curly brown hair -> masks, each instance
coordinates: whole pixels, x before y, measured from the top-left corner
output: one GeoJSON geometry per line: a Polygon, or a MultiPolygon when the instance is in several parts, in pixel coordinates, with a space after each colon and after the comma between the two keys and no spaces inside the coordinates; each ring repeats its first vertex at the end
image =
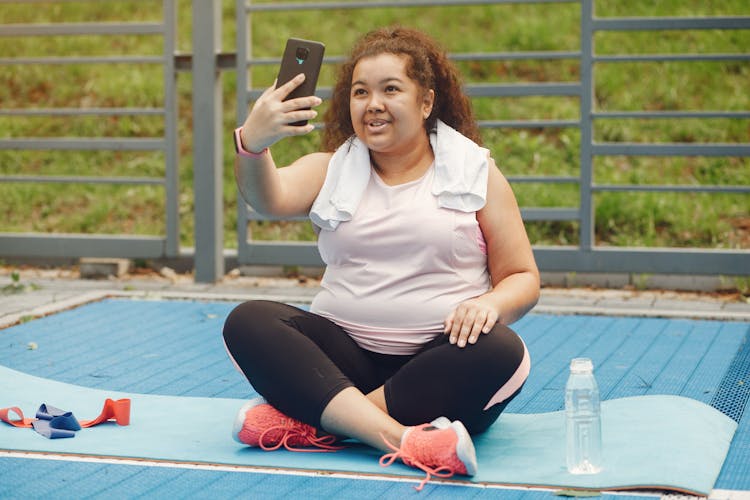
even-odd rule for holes
{"type": "Polygon", "coordinates": [[[435,99],[432,111],[425,123],[426,132],[432,130],[439,119],[481,145],[481,138],[470,100],[463,90],[459,72],[448,58],[446,53],[438,43],[427,35],[417,30],[397,26],[386,28],[382,28],[368,33],[356,43],[348,59],[340,68],[333,91],[330,105],[324,117],[325,127],[322,143],[324,151],[333,151],[355,133],[350,115],[350,97],[352,77],[356,65],[361,59],[385,53],[408,56],[406,73],[424,91],[431,89],[435,91],[435,99]]]}

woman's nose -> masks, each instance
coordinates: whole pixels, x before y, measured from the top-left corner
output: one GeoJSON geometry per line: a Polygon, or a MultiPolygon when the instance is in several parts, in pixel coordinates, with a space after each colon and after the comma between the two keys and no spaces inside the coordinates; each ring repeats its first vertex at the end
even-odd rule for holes
{"type": "Polygon", "coordinates": [[[372,93],[369,100],[367,104],[367,112],[382,112],[383,108],[382,100],[380,98],[376,93],[372,93]]]}

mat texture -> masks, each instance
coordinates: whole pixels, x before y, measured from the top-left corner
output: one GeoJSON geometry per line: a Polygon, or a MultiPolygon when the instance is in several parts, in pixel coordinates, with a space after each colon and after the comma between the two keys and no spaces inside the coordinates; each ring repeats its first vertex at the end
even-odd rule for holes
{"type": "MultiPolygon", "coordinates": [[[[479,471],[472,481],[483,483],[605,489],[653,487],[706,495],[710,492],[721,469],[737,425],[732,419],[703,403],[679,396],[639,396],[606,401],[603,405],[604,472],[594,476],[572,476],[564,470],[564,422],[562,412],[531,414],[506,414],[485,434],[476,438],[479,471]]],[[[235,399],[133,394],[87,388],[37,377],[0,366],[0,407],[16,406],[31,415],[41,403],[47,403],[73,412],[82,419],[97,415],[105,398],[132,398],[131,425],[127,427],[105,424],[81,431],[72,439],[48,440],[28,429],[0,425],[0,449],[21,451],[136,458],[170,461],[351,472],[356,473],[419,476],[419,472],[400,464],[384,469],[378,466],[379,451],[356,444],[342,452],[319,454],[263,451],[240,446],[229,438],[233,417],[244,401],[235,399]]]]}

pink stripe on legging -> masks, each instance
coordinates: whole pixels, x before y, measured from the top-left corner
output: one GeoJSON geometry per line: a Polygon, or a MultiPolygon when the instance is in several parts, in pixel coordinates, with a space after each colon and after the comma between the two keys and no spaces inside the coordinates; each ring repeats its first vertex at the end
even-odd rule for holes
{"type": "Polygon", "coordinates": [[[523,384],[526,380],[530,372],[530,356],[525,344],[524,342],[524,356],[519,366],[516,371],[511,377],[493,396],[484,408],[483,410],[485,411],[496,404],[504,401],[516,392],[523,384]]]}
{"type": "Polygon", "coordinates": [[[226,351],[233,365],[238,372],[244,375],[244,373],[232,355],[231,352],[226,344],[226,340],[222,337],[223,343],[226,351]]]}

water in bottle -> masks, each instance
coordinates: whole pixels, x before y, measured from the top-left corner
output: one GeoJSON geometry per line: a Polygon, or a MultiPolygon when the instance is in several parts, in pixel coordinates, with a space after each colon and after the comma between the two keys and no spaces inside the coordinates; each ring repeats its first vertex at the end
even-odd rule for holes
{"type": "Polygon", "coordinates": [[[566,385],[565,396],[565,405],[567,449],[567,467],[569,472],[573,474],[594,474],[600,472],[602,467],[602,452],[600,398],[598,387],[593,372],[593,364],[589,358],[576,358],[571,361],[570,368],[570,375],[566,385]]]}

